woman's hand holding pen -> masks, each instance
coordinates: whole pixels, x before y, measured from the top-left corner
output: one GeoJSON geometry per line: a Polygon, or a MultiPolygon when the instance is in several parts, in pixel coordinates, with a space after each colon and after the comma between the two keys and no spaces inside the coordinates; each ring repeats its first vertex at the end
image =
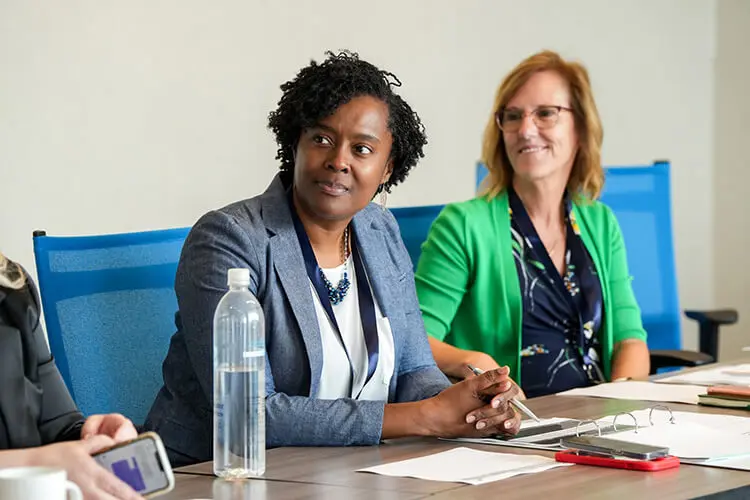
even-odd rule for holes
{"type": "MultiPolygon", "coordinates": [[[[472,366],[477,368],[484,372],[501,368],[499,364],[489,355],[483,352],[475,351],[467,351],[468,354],[464,361],[457,370],[459,371],[464,378],[473,376],[470,370],[465,367],[472,366]]],[[[517,399],[522,400],[526,399],[525,393],[519,388],[519,392],[517,399]]],[[[512,383],[517,386],[514,380],[512,383]]]]}
{"type": "Polygon", "coordinates": [[[520,417],[508,402],[518,395],[521,389],[509,378],[509,369],[504,367],[485,372],[481,375],[468,378],[446,389],[434,397],[422,402],[422,420],[427,427],[428,434],[441,437],[457,437],[484,436],[500,434],[516,434],[520,427],[520,417]]]}
{"type": "Polygon", "coordinates": [[[480,369],[484,372],[492,370],[500,369],[500,365],[495,361],[493,357],[483,352],[477,351],[466,351],[466,355],[462,362],[455,367],[456,375],[462,375],[464,378],[473,376],[470,370],[465,369],[467,365],[470,365],[480,369]]]}

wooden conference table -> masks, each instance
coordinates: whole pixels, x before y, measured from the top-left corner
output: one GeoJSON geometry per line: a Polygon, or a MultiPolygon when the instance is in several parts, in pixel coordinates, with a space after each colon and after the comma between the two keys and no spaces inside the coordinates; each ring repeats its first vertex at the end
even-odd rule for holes
{"type": "MultiPolygon", "coordinates": [[[[750,498],[750,472],[682,464],[678,469],[649,473],[576,465],[475,486],[463,484],[383,476],[355,471],[362,468],[427,455],[460,446],[467,446],[485,451],[552,456],[552,452],[416,438],[391,440],[379,446],[339,448],[278,448],[267,451],[267,470],[263,479],[229,482],[213,478],[211,462],[175,469],[176,488],[163,500],[182,499],[252,500],[271,499],[412,499],[433,498],[437,500],[502,498],[551,499],[574,498],[578,499],[627,498],[631,500],[683,498],[750,498]]],[[[594,418],[654,406],[651,402],[560,396],[555,395],[528,400],[528,406],[540,417],[562,416],[583,419],[594,418]]],[[[669,403],[671,410],[730,414],[748,416],[748,412],[683,404],[669,403]]]]}

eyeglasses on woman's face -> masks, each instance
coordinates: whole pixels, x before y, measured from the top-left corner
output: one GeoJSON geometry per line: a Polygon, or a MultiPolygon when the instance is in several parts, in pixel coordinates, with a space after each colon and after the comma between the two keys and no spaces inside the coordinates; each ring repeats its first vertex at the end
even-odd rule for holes
{"type": "Polygon", "coordinates": [[[572,109],[562,106],[544,105],[536,108],[527,113],[520,109],[514,108],[504,108],[497,112],[495,117],[498,127],[503,131],[509,133],[515,132],[519,130],[526,116],[531,115],[533,121],[537,128],[542,129],[547,129],[555,126],[558,122],[559,116],[562,111],[572,112],[572,109]]]}

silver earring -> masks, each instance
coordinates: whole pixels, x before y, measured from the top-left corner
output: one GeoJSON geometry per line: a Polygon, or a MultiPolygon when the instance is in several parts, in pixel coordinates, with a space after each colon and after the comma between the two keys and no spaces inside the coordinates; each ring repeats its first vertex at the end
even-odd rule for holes
{"type": "Polygon", "coordinates": [[[384,184],[381,184],[380,188],[381,188],[379,200],[382,209],[384,210],[386,209],[387,197],[387,192],[385,189],[384,184]]]}

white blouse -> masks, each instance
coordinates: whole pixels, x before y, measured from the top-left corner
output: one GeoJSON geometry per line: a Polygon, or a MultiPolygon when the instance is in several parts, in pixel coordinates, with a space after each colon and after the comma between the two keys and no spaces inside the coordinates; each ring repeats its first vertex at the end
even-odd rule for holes
{"type": "Polygon", "coordinates": [[[390,381],[394,371],[395,357],[394,343],[389,320],[383,315],[373,294],[379,343],[379,356],[376,370],[367,385],[363,387],[368,371],[368,356],[360,314],[357,281],[352,256],[349,256],[345,263],[333,269],[322,269],[327,278],[334,286],[338,284],[345,269],[349,275],[350,287],[344,299],[338,304],[331,306],[340,329],[344,345],[336,333],[333,325],[321,303],[312,282],[308,280],[315,307],[323,348],[323,365],[317,399],[328,399],[351,398],[359,394],[358,399],[387,401],[390,381]],[[349,366],[347,351],[353,365],[354,385],[351,385],[352,371],[349,366]]]}

